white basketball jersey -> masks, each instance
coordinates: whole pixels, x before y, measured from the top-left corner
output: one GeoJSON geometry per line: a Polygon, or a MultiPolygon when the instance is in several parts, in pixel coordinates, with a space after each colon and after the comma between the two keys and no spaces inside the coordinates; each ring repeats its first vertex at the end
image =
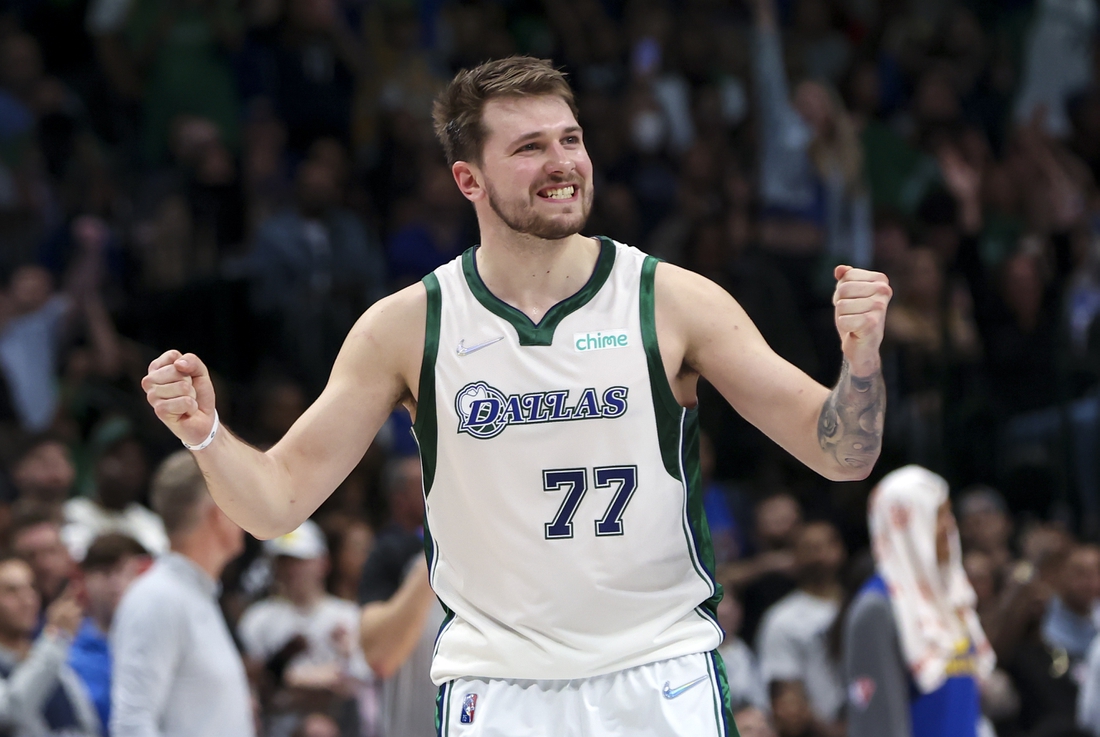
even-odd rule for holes
{"type": "Polygon", "coordinates": [[[426,508],[426,541],[432,586],[448,612],[436,644],[431,677],[438,684],[457,678],[566,679],[585,678],[716,648],[723,638],[713,612],[721,593],[713,578],[713,556],[704,516],[699,470],[696,411],[683,409],[674,398],[661,362],[654,323],[653,279],[657,261],[637,250],[601,237],[601,251],[591,279],[576,294],[551,308],[538,325],[490,293],[478,275],[473,249],[427,276],[428,320],[415,430],[422,454],[426,508]]]}

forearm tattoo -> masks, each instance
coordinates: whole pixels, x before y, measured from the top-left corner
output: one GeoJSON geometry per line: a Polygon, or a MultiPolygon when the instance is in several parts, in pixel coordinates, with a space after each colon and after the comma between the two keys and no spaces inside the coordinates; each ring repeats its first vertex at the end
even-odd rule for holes
{"type": "Polygon", "coordinates": [[[885,396],[885,386],[881,370],[869,377],[856,377],[851,375],[849,363],[845,358],[837,385],[824,403],[818,422],[818,438],[822,450],[832,454],[841,466],[852,469],[870,469],[879,455],[884,428],[885,396]]]}

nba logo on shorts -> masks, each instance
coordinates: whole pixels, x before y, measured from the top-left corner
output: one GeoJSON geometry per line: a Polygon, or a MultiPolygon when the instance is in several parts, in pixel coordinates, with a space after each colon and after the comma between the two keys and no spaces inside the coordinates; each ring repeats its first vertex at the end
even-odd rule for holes
{"type": "Polygon", "coordinates": [[[470,724],[474,721],[475,710],[477,699],[477,694],[466,694],[464,697],[461,712],[460,723],[465,724],[470,724]]]}
{"type": "Polygon", "coordinates": [[[856,679],[849,684],[849,700],[852,705],[861,711],[866,710],[870,703],[876,690],[876,682],[872,679],[868,677],[862,677],[856,679]]]}

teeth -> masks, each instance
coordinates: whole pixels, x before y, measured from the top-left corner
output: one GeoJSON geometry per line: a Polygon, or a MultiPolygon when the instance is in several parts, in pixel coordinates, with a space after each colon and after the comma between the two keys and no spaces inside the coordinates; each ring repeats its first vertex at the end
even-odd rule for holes
{"type": "Polygon", "coordinates": [[[563,188],[548,190],[544,196],[551,199],[568,199],[572,197],[574,193],[575,187],[571,185],[563,188]]]}

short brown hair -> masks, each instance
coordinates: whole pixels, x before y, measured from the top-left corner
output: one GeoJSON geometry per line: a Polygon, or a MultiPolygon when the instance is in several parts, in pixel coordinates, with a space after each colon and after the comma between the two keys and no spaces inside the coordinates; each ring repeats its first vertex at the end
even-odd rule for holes
{"type": "Polygon", "coordinates": [[[36,434],[22,436],[13,443],[11,449],[11,460],[9,465],[13,468],[21,463],[35,451],[42,446],[52,444],[60,445],[67,454],[71,453],[70,447],[59,433],[47,430],[36,434]]]}
{"type": "Polygon", "coordinates": [[[107,533],[96,538],[88,548],[80,567],[84,572],[99,571],[110,571],[126,558],[148,556],[148,552],[136,539],[121,533],[107,533]]]}
{"type": "Polygon", "coordinates": [[[447,86],[435,101],[433,111],[434,131],[442,144],[449,165],[459,161],[479,161],[487,132],[481,120],[484,104],[492,98],[554,95],[562,98],[569,106],[576,118],[578,112],[573,93],[563,73],[553,67],[550,61],[524,56],[514,56],[484,63],[474,68],[461,70],[447,86]]]}
{"type": "Polygon", "coordinates": [[[8,540],[13,544],[20,535],[27,530],[46,524],[54,528],[60,538],[60,531],[63,524],[63,519],[59,510],[32,500],[20,499],[13,505],[12,518],[8,532],[8,540]]]}
{"type": "Polygon", "coordinates": [[[167,457],[157,470],[152,481],[150,499],[152,508],[163,520],[166,532],[169,536],[188,530],[198,522],[201,502],[210,496],[202,473],[190,451],[180,450],[167,457]]]}

